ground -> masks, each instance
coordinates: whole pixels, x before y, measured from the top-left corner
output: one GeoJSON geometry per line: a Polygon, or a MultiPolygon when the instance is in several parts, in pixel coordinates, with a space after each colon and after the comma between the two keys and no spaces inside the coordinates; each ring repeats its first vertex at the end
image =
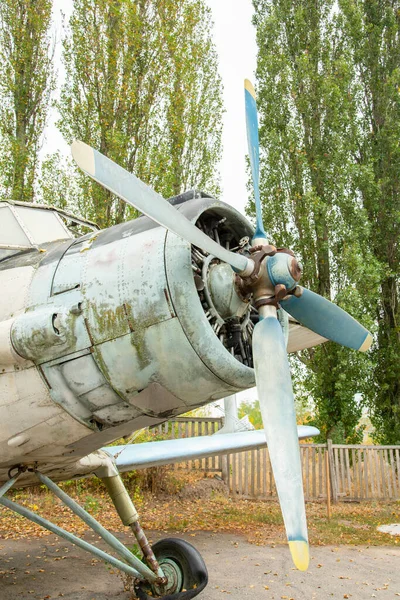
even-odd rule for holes
{"type": "MultiPolygon", "coordinates": [[[[400,596],[400,547],[369,547],[329,546],[312,548],[312,556],[310,568],[305,574],[293,569],[287,546],[258,546],[247,542],[243,536],[227,533],[195,532],[178,536],[194,544],[202,554],[209,570],[210,581],[206,590],[199,596],[199,600],[222,600],[227,596],[233,600],[259,599],[274,600],[321,600],[350,598],[356,600],[375,598],[383,600],[395,599],[400,596]]],[[[65,600],[130,600],[131,595],[123,590],[123,579],[103,563],[94,559],[88,554],[51,535],[47,537],[0,541],[0,600],[53,600],[61,597],[65,600]]],[[[166,534],[150,532],[151,540],[156,541],[166,534]]],[[[126,534],[118,534],[122,541],[129,543],[130,539],[126,534]]],[[[98,541],[92,535],[85,534],[87,541],[98,541]]]]}
{"type": "MultiPolygon", "coordinates": [[[[291,562],[278,502],[258,502],[228,497],[221,483],[212,478],[188,480],[172,473],[167,493],[143,493],[138,491],[137,482],[127,481],[132,496],[141,516],[141,522],[153,543],[162,537],[178,536],[186,539],[197,547],[205,559],[210,575],[210,583],[198,600],[217,600],[228,594],[233,600],[257,599],[318,600],[349,598],[354,600],[372,598],[386,599],[400,597],[400,537],[377,531],[378,526],[399,522],[400,502],[340,503],[332,506],[331,520],[327,520],[327,509],[323,503],[307,503],[306,507],[312,553],[311,565],[307,574],[296,571],[291,562]]],[[[125,591],[123,579],[110,567],[51,535],[40,527],[0,507],[0,600],[42,600],[62,597],[69,600],[130,600],[131,594],[125,591]]],[[[62,483],[65,490],[110,530],[115,532],[126,543],[132,547],[132,539],[116,514],[104,489],[95,480],[62,483]]],[[[8,492],[12,499],[47,517],[60,526],[98,544],[98,539],[56,498],[41,488],[8,492]]],[[[152,482],[160,479],[158,471],[152,482]]]]}

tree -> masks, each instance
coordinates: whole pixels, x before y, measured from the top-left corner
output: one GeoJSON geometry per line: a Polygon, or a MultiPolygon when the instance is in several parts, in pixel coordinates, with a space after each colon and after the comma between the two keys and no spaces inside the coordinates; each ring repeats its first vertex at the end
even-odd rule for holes
{"type": "Polygon", "coordinates": [[[255,400],[250,402],[242,401],[238,408],[238,418],[241,419],[247,415],[251,424],[253,425],[255,429],[263,429],[263,424],[259,400],[255,400]]]}
{"type": "Polygon", "coordinates": [[[370,378],[367,392],[377,439],[390,444],[400,444],[400,294],[399,290],[400,260],[400,33],[400,2],[390,0],[371,0],[364,2],[357,0],[340,0],[339,5],[344,17],[344,31],[352,52],[358,91],[355,100],[357,108],[357,146],[353,154],[355,164],[354,183],[366,212],[370,225],[366,242],[370,246],[375,260],[379,266],[379,294],[376,300],[375,313],[378,325],[377,341],[374,350],[375,367],[370,378]]]}
{"type": "MultiPolygon", "coordinates": [[[[221,125],[221,85],[217,70],[216,58],[210,35],[210,11],[206,9],[203,0],[183,0],[177,3],[172,0],[74,0],[74,10],[69,24],[68,35],[64,41],[64,60],[67,77],[61,94],[59,126],[68,143],[74,138],[83,140],[167,196],[180,192],[189,186],[215,187],[215,169],[220,153],[221,125]]],[[[117,201],[108,191],[80,176],[79,183],[86,202],[86,215],[105,227],[123,220],[127,209],[125,203],[117,201]]]]}
{"type": "Polygon", "coordinates": [[[51,0],[2,0],[0,4],[0,136],[1,142],[0,165],[1,192],[4,197],[10,199],[32,201],[35,194],[35,180],[37,172],[40,141],[49,107],[50,96],[54,85],[52,62],[52,45],[49,34],[52,5],[51,0]]]}
{"type": "MultiPolygon", "coordinates": [[[[259,50],[257,68],[259,109],[261,114],[260,143],[262,151],[261,178],[264,223],[276,246],[292,247],[304,264],[302,284],[342,306],[367,326],[372,326],[372,320],[365,308],[365,288],[374,291],[376,287],[375,263],[369,249],[363,242],[369,231],[369,224],[363,208],[349,189],[353,167],[352,156],[356,137],[353,131],[356,109],[352,99],[354,82],[351,57],[341,30],[341,21],[333,1],[324,1],[254,0],[257,35],[259,50]]],[[[315,424],[320,427],[324,437],[332,437],[337,441],[353,441],[358,435],[356,428],[362,410],[354,395],[362,390],[370,360],[330,343],[322,346],[300,353],[299,357],[309,370],[302,383],[307,394],[312,394],[316,411],[315,424]]]]}

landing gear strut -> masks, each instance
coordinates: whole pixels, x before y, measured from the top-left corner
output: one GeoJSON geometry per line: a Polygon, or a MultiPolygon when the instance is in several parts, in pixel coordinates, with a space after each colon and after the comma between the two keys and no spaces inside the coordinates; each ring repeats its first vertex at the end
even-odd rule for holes
{"type": "Polygon", "coordinates": [[[204,562],[198,551],[190,544],[182,540],[172,538],[161,540],[151,547],[139,523],[137,512],[120,476],[114,476],[101,478],[106,486],[117,511],[124,525],[130,526],[143,553],[144,559],[153,572],[157,575],[156,581],[138,581],[135,587],[136,594],[140,600],[146,600],[150,598],[161,598],[165,600],[189,600],[195,597],[206,587],[208,580],[208,573],[204,562]]]}
{"type": "Polygon", "coordinates": [[[205,587],[208,581],[207,569],[201,556],[193,546],[183,540],[173,539],[161,540],[151,547],[138,521],[138,514],[119,475],[108,477],[101,477],[108,490],[123,524],[130,526],[143,552],[143,561],[136,557],[116,538],[50,479],[35,469],[31,469],[40,481],[107,543],[121,558],[116,558],[59,527],[36,513],[8,499],[5,495],[27,468],[18,468],[17,474],[9,479],[0,489],[0,504],[32,521],[110,564],[134,578],[136,592],[140,600],[157,597],[166,600],[189,600],[199,594],[205,587]]]}

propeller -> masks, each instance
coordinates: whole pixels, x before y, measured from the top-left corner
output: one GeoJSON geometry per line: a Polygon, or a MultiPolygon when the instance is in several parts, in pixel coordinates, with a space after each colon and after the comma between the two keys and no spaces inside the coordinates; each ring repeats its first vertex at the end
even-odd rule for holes
{"type": "Polygon", "coordinates": [[[294,294],[288,296],[279,302],[286,311],[303,325],[321,336],[338,343],[346,347],[361,351],[365,351],[369,349],[372,343],[373,338],[369,331],[365,328],[346,312],[325,298],[298,285],[294,294]]]}
{"type": "Polygon", "coordinates": [[[278,493],[290,549],[295,566],[300,570],[307,570],[309,562],[309,551],[298,435],[291,379],[285,340],[281,325],[275,316],[268,316],[255,325],[252,345],[257,388],[270,460],[278,493]]]}
{"type": "MultiPolygon", "coordinates": [[[[259,400],[270,458],[293,562],[299,570],[307,570],[309,562],[309,550],[300,455],[293,392],[285,339],[275,306],[262,304],[259,308],[260,320],[255,327],[252,343],[254,366],[259,400]]],[[[300,274],[300,266],[294,258],[284,252],[268,258],[261,277],[270,289],[272,297],[279,287],[293,292],[278,299],[283,308],[301,323],[318,334],[351,348],[367,350],[373,338],[367,330],[344,311],[321,296],[296,285],[296,273],[300,274]]],[[[257,111],[254,89],[249,81],[245,79],[246,115],[248,143],[256,204],[256,231],[252,243],[260,244],[258,238],[266,237],[262,222],[259,188],[259,163],[257,111]]],[[[265,283],[258,294],[254,288],[255,303],[265,292],[265,283]]]]}
{"type": "MultiPolygon", "coordinates": [[[[285,338],[274,306],[261,306],[259,310],[260,320],[255,327],[252,342],[253,360],[258,394],[269,454],[292,558],[295,565],[299,570],[307,570],[309,562],[309,549],[299,445],[293,392],[285,338]]],[[[259,187],[259,146],[257,110],[255,92],[251,82],[245,79],[245,102],[248,148],[252,173],[256,212],[256,229],[253,239],[253,245],[260,244],[261,238],[267,239],[263,224],[259,187]]],[[[292,288],[295,283],[289,265],[290,261],[288,255],[277,254],[271,257],[264,268],[264,278],[267,272],[273,286],[281,284],[292,288]]],[[[254,297],[257,299],[257,289],[254,297]]]]}
{"type": "Polygon", "coordinates": [[[246,118],[250,161],[252,173],[256,208],[256,229],[253,239],[253,246],[259,246],[262,241],[263,250],[254,249],[254,256],[259,256],[257,272],[255,266],[257,260],[226,250],[206,235],[157,193],[133,175],[84,143],[76,140],[72,145],[72,154],[79,167],[93,179],[158,223],[190,243],[199,247],[230,265],[240,275],[252,294],[260,316],[253,333],[253,359],[258,393],[267,442],[290,549],[294,563],[299,570],[306,570],[309,563],[309,551],[299,446],[293,392],[284,334],[277,318],[276,302],[278,298],[284,309],[302,324],[322,336],[349,347],[364,351],[368,349],[372,340],[371,334],[344,311],[324,298],[297,285],[301,270],[296,260],[290,252],[283,251],[276,253],[273,246],[267,246],[267,237],[263,226],[259,187],[259,148],[257,111],[254,88],[247,79],[245,85],[246,118]]]}
{"type": "Polygon", "coordinates": [[[263,224],[259,187],[259,146],[258,123],[258,118],[256,102],[256,97],[254,88],[250,81],[245,79],[245,105],[248,147],[252,175],[256,212],[256,227],[253,240],[262,238],[267,239],[263,224]]]}
{"type": "Polygon", "coordinates": [[[75,140],[71,147],[73,157],[77,164],[86,174],[126,202],[150,218],[190,243],[199,247],[223,261],[231,265],[235,271],[244,276],[250,275],[254,269],[254,262],[241,254],[234,253],[224,248],[215,242],[189,221],[160,195],[135,176],[83,142],[75,140]]]}

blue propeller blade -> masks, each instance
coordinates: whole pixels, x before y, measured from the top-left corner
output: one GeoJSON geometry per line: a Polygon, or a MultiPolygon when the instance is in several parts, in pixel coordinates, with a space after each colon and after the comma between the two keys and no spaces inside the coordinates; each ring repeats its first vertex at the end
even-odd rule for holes
{"type": "Polygon", "coordinates": [[[247,132],[248,148],[252,174],[256,211],[256,230],[254,235],[254,239],[261,238],[267,239],[263,224],[259,187],[259,146],[258,123],[258,119],[255,92],[253,86],[250,81],[245,79],[245,100],[246,120],[247,132]]]}
{"type": "Polygon", "coordinates": [[[267,317],[256,325],[253,336],[253,350],[254,364],[258,394],[268,448],[290,549],[295,566],[301,570],[306,570],[309,562],[309,549],[301,467],[301,463],[291,379],[284,336],[281,326],[275,317],[267,317]]]}
{"type": "Polygon", "coordinates": [[[304,288],[300,288],[302,292],[300,297],[291,295],[280,302],[285,311],[286,311],[303,325],[318,334],[328,339],[350,348],[361,351],[365,351],[370,348],[373,338],[369,331],[365,328],[346,312],[325,298],[315,293],[304,288]]]}

